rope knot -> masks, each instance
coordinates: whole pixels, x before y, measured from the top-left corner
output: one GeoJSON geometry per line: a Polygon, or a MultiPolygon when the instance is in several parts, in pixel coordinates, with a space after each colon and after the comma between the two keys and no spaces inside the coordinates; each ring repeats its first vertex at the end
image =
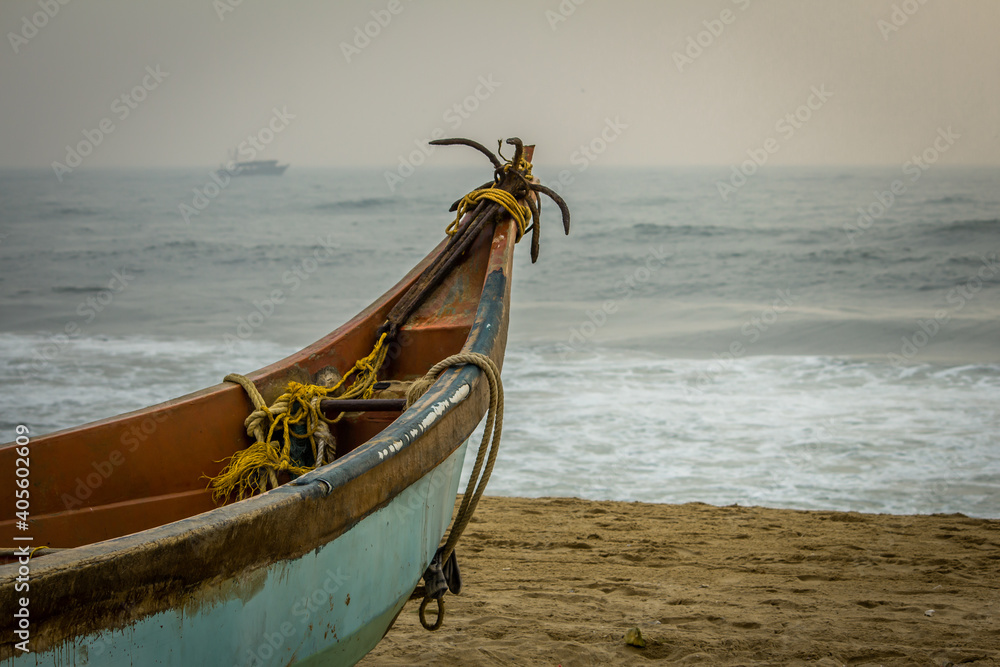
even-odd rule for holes
{"type": "Polygon", "coordinates": [[[284,391],[269,408],[254,383],[240,374],[228,374],[224,380],[236,383],[243,387],[255,407],[244,423],[248,436],[254,440],[251,446],[234,454],[220,474],[209,480],[215,502],[221,502],[234,494],[238,500],[279,486],[278,473],[287,473],[295,478],[332,460],[336,455],[336,441],[328,426],[342,419],[343,413],[332,419],[325,418],[320,408],[320,400],[341,389],[350,376],[354,376],[354,381],[340,396],[344,398],[370,398],[378,381],[377,374],[387,356],[387,333],[381,333],[371,353],[360,360],[332,388],[289,380],[284,391]]]}

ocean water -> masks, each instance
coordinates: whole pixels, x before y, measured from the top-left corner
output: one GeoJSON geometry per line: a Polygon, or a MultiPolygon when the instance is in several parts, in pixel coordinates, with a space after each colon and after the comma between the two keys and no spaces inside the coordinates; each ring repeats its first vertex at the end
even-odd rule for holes
{"type": "MultiPolygon", "coordinates": [[[[563,237],[554,205],[544,202],[541,258],[533,266],[524,247],[515,266],[511,329],[503,376],[507,403],[502,450],[488,491],[492,494],[725,504],[898,513],[956,512],[1000,518],[1000,170],[935,167],[915,179],[896,168],[769,168],[723,199],[716,182],[729,179],[729,168],[589,168],[559,188],[573,209],[573,233],[563,237]]],[[[449,203],[489,177],[485,169],[422,168],[391,193],[381,170],[301,169],[294,166],[281,178],[239,178],[216,189],[207,170],[78,171],[59,183],[50,171],[0,171],[0,433],[10,441],[17,423],[45,433],[166,400],[275,361],[337,327],[392,285],[442,238],[449,203]]],[[[538,167],[535,174],[552,184],[561,169],[538,167]]]]}

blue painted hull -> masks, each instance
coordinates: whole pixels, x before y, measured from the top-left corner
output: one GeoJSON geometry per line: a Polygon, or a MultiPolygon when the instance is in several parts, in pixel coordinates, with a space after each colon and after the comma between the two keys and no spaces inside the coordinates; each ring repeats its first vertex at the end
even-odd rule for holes
{"type": "Polygon", "coordinates": [[[248,667],[270,665],[353,665],[377,644],[402,608],[432,558],[452,517],[466,447],[464,443],[445,461],[404,490],[386,506],[370,514],[338,538],[298,559],[277,562],[202,590],[181,609],[171,609],[145,618],[124,629],[78,637],[41,653],[22,654],[2,663],[11,666],[34,665],[70,666],[205,665],[248,667]]]}

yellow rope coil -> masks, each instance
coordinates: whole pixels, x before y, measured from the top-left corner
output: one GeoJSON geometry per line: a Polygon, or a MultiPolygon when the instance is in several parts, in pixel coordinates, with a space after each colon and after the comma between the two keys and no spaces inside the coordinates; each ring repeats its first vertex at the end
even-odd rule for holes
{"type": "Polygon", "coordinates": [[[460,221],[466,213],[483,199],[494,201],[504,207],[518,225],[518,241],[528,228],[531,215],[530,209],[526,205],[520,204],[514,196],[505,190],[494,188],[487,189],[475,190],[464,196],[458,205],[456,218],[452,221],[446,229],[446,234],[453,236],[458,230],[460,221]]]}
{"type": "MultiPolygon", "coordinates": [[[[451,237],[458,231],[460,222],[464,215],[483,199],[494,201],[504,207],[517,224],[518,231],[516,240],[519,241],[528,228],[531,212],[527,205],[520,204],[514,196],[505,190],[496,188],[494,183],[490,188],[475,190],[464,196],[458,205],[456,218],[446,227],[446,234],[451,237]]],[[[522,157],[516,169],[529,181],[532,177],[532,164],[522,157]]],[[[507,172],[514,167],[512,160],[507,162],[502,167],[503,171],[507,172]]]]}
{"type": "Polygon", "coordinates": [[[285,472],[299,476],[331,460],[335,454],[335,442],[328,426],[338,421],[342,414],[330,420],[324,416],[320,408],[320,401],[341,389],[352,373],[356,378],[344,392],[336,395],[341,398],[370,398],[377,382],[377,373],[388,353],[387,334],[383,333],[369,355],[357,361],[353,368],[333,387],[328,387],[291,381],[281,395],[268,407],[252,381],[239,374],[226,375],[225,381],[240,384],[248,394],[255,408],[244,423],[248,435],[256,441],[251,446],[234,454],[220,474],[209,481],[209,487],[213,489],[213,500],[219,504],[233,494],[238,500],[279,486],[278,473],[285,472]],[[315,462],[314,466],[298,466],[291,458],[292,437],[309,439],[315,462]],[[304,434],[291,432],[291,426],[305,423],[304,434]]]}

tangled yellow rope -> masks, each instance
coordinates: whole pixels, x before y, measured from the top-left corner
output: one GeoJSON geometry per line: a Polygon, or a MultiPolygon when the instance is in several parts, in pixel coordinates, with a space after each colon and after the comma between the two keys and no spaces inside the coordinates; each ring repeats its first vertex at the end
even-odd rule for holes
{"type": "MultiPolygon", "coordinates": [[[[532,178],[532,163],[522,157],[519,162],[517,170],[520,171],[525,178],[530,181],[532,178]]],[[[513,161],[507,161],[503,166],[503,171],[506,172],[513,168],[513,161]]]]}
{"type": "Polygon", "coordinates": [[[357,361],[353,368],[333,387],[289,382],[284,393],[269,407],[253,383],[241,374],[228,374],[224,381],[241,384],[256,408],[244,422],[247,434],[256,441],[248,448],[235,453],[221,473],[209,481],[215,503],[222,502],[234,493],[238,500],[279,486],[278,473],[285,472],[297,477],[333,459],[337,445],[328,426],[341,419],[342,413],[332,419],[325,418],[320,408],[320,401],[341,389],[350,376],[354,374],[355,380],[338,398],[370,398],[377,382],[377,373],[387,356],[388,347],[385,343],[387,335],[383,332],[369,355],[357,361]],[[309,466],[297,465],[291,456],[292,438],[309,439],[315,464],[309,466]],[[304,428],[295,434],[290,427],[304,423],[304,428]]]}

